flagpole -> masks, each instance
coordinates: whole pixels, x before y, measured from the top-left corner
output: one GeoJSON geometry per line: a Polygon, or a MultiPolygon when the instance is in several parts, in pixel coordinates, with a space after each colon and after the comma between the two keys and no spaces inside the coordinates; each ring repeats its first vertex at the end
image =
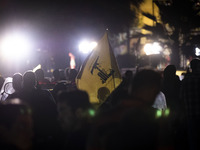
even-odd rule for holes
{"type": "MultiPolygon", "coordinates": [[[[109,41],[108,33],[108,29],[106,29],[107,36],[108,42],[110,48],[109,48],[113,53],[112,48],[109,41]]],[[[114,74],[116,73],[112,74],[113,80],[114,90],[116,88],[115,85],[115,81],[114,74]]],[[[111,62],[111,64],[112,64],[112,63],[111,62]]]]}
{"type": "Polygon", "coordinates": [[[115,90],[115,81],[114,74],[112,75],[113,77],[114,88],[115,90]]]}

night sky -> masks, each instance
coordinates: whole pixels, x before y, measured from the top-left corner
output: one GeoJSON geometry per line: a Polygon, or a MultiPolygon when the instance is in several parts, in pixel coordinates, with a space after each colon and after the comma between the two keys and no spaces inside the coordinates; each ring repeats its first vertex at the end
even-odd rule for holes
{"type": "Polygon", "coordinates": [[[110,32],[117,33],[118,28],[122,28],[119,22],[125,22],[127,18],[125,16],[122,12],[126,12],[128,10],[129,6],[128,0],[118,0],[120,1],[110,0],[108,1],[102,0],[37,0],[0,0],[0,39],[6,32],[15,31],[21,31],[26,33],[30,36],[32,41],[34,45],[35,50],[39,48],[43,51],[44,50],[52,53],[56,64],[55,68],[64,68],[69,61],[68,53],[71,52],[75,55],[80,55],[78,51],[78,46],[82,39],[86,39],[96,41],[98,42],[105,32],[108,27],[110,32]]]}
{"type": "Polygon", "coordinates": [[[1,0],[1,31],[5,31],[5,29],[9,30],[10,29],[17,28],[30,31],[37,40],[37,44],[41,47],[50,47],[46,45],[52,44],[52,46],[59,47],[66,46],[64,43],[70,44],[70,46],[77,43],[73,40],[81,39],[84,35],[93,38],[99,38],[97,34],[101,33],[105,26],[102,24],[98,14],[99,13],[98,8],[95,3],[89,0],[84,1],[78,0],[80,1],[72,1],[68,0],[64,1],[58,1],[42,0],[38,1],[22,0],[1,0]]]}
{"type": "Polygon", "coordinates": [[[75,0],[72,1],[68,0],[64,1],[36,0],[0,0],[0,29],[1,37],[5,32],[16,31],[20,31],[28,33],[31,37],[34,44],[35,50],[39,48],[46,51],[50,52],[54,55],[54,59],[56,63],[56,68],[63,68],[66,66],[66,62],[69,62],[67,55],[70,51],[76,55],[78,49],[78,45],[82,39],[94,40],[98,41],[105,31],[106,27],[99,16],[100,10],[99,12],[98,4],[94,1],[89,0],[83,1],[79,0],[75,1],[75,0]]]}
{"type": "Polygon", "coordinates": [[[0,27],[1,31],[5,31],[5,29],[9,29],[17,27],[24,30],[28,30],[38,40],[37,42],[40,47],[45,47],[46,43],[47,45],[51,44],[52,46],[59,47],[58,45],[66,46],[66,43],[70,47],[77,43],[76,41],[85,37],[99,39],[102,35],[105,29],[109,27],[108,20],[113,19],[113,24],[117,24],[113,18],[108,17],[116,5],[123,5],[119,2],[112,3],[115,1],[113,0],[109,1],[91,0],[65,0],[61,1],[39,0],[41,1],[33,0],[35,1],[27,0],[1,0],[0,5],[0,14],[1,18],[0,27]]]}

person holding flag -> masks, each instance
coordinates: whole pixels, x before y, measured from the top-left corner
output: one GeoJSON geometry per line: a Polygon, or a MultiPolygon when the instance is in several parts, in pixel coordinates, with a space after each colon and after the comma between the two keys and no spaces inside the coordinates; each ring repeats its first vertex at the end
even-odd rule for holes
{"type": "Polygon", "coordinates": [[[115,89],[119,86],[122,81],[121,73],[120,73],[118,65],[115,57],[110,44],[109,41],[107,31],[102,38],[98,43],[97,48],[96,46],[86,59],[81,68],[76,78],[76,80],[77,88],[85,91],[89,94],[90,102],[99,106],[101,105],[112,92],[115,89]],[[100,90],[102,89],[107,89],[105,90],[100,90]],[[107,92],[102,92],[102,91],[106,91],[107,92]]]}

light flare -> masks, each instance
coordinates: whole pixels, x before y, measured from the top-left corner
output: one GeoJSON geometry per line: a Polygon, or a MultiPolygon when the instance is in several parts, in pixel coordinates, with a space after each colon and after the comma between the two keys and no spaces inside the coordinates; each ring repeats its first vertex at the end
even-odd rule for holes
{"type": "Polygon", "coordinates": [[[71,69],[75,69],[76,65],[75,60],[75,56],[71,53],[69,53],[70,61],[70,67],[71,69]]]}
{"type": "Polygon", "coordinates": [[[23,35],[16,33],[11,33],[13,34],[8,34],[1,40],[0,44],[0,48],[2,56],[4,56],[6,58],[12,59],[16,58],[14,59],[19,59],[27,56],[28,55],[31,48],[31,44],[28,39],[28,38],[23,35]]]}
{"type": "Polygon", "coordinates": [[[86,54],[91,52],[97,45],[97,42],[92,41],[94,42],[82,41],[79,45],[79,51],[81,51],[81,52],[86,54]]]}
{"type": "Polygon", "coordinates": [[[144,49],[144,53],[145,51],[146,55],[159,54],[160,54],[161,50],[162,52],[162,47],[158,44],[160,43],[155,42],[152,44],[153,43],[149,43],[145,44],[144,49]]]}

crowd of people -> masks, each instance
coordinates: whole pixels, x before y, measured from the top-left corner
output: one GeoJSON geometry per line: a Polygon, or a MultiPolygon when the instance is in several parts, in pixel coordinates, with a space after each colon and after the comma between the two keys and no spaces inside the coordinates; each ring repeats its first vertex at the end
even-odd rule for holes
{"type": "MultiPolygon", "coordinates": [[[[36,150],[40,149],[73,150],[121,150],[146,149],[163,150],[167,149],[174,150],[186,149],[193,150],[199,149],[199,145],[198,138],[199,134],[200,106],[200,59],[192,59],[190,66],[182,81],[176,74],[176,67],[173,65],[167,65],[163,72],[152,69],[138,69],[136,74],[129,70],[123,75],[123,80],[119,86],[105,99],[102,95],[102,104],[96,107],[91,103],[87,92],[77,88],[75,80],[78,73],[77,69],[66,69],[64,70],[54,69],[51,80],[45,77],[43,69],[39,69],[34,72],[30,69],[24,73],[15,73],[12,78],[12,85],[14,92],[1,99],[0,104],[0,149],[5,150],[36,150]],[[160,108],[156,105],[164,105],[160,108]]],[[[0,89],[4,84],[5,78],[0,76],[0,89]]]]}

